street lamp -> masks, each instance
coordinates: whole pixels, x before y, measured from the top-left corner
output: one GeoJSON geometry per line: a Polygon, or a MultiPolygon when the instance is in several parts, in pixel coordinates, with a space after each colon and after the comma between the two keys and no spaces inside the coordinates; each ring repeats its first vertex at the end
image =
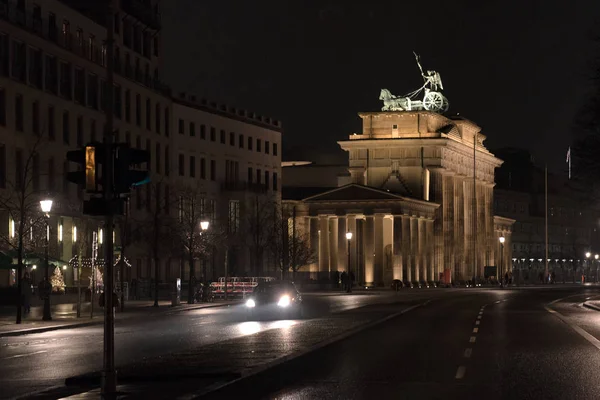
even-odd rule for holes
{"type": "Polygon", "coordinates": [[[505,240],[505,238],[504,236],[500,236],[499,239],[501,249],[500,256],[500,267],[499,272],[500,286],[503,287],[503,278],[502,274],[503,270],[503,252],[505,240]]]}
{"type": "Polygon", "coordinates": [[[48,321],[52,320],[51,312],[50,307],[50,301],[51,285],[49,281],[49,257],[48,253],[49,249],[49,214],[51,210],[53,201],[49,199],[45,199],[40,201],[40,206],[42,211],[45,215],[46,227],[45,252],[45,277],[43,283],[43,287],[39,289],[41,289],[44,297],[43,318],[44,321],[48,321]]]}
{"type": "Polygon", "coordinates": [[[206,231],[209,227],[209,221],[201,221],[200,223],[201,229],[202,231],[206,231]]]}
{"type": "MultiPolygon", "coordinates": [[[[207,278],[206,257],[206,253],[202,258],[202,264],[203,272],[202,270],[203,276],[203,283],[206,282],[207,278]]],[[[210,224],[209,221],[204,220],[206,221],[201,221],[200,224],[202,232],[208,230],[210,224]]],[[[203,293],[203,297],[205,293],[204,290],[206,290],[209,288],[204,288],[203,293]]]]}
{"type": "Polygon", "coordinates": [[[596,283],[598,283],[598,264],[599,254],[595,254],[594,258],[596,263],[597,268],[596,273],[596,283]]]}
{"type": "MultiPolygon", "coordinates": [[[[588,273],[590,269],[590,260],[591,254],[589,251],[585,253],[586,261],[588,268],[588,273]]],[[[582,284],[585,283],[585,278],[584,280],[585,272],[585,268],[583,271],[582,280],[582,284]]]]}
{"type": "MultiPolygon", "coordinates": [[[[347,291],[351,293],[352,287],[352,281],[350,278],[350,248],[351,240],[353,236],[353,232],[346,232],[347,246],[347,260],[348,258],[347,267],[348,270],[347,275],[348,282],[347,291]]],[[[344,284],[343,281],[342,284],[344,284]]]]}

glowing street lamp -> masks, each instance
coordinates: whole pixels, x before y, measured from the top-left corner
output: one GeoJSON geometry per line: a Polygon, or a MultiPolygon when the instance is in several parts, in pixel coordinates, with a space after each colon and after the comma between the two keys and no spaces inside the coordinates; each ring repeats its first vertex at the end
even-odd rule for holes
{"type": "Polygon", "coordinates": [[[503,259],[504,247],[505,239],[504,235],[499,237],[499,242],[501,247],[500,256],[500,264],[499,273],[500,287],[503,287],[503,259]]]}
{"type": "Polygon", "coordinates": [[[200,224],[202,231],[206,231],[209,227],[209,221],[201,221],[200,224]]]}
{"type": "MultiPolygon", "coordinates": [[[[351,292],[352,290],[352,281],[350,278],[350,267],[351,263],[350,256],[350,248],[351,240],[353,236],[353,232],[346,232],[347,246],[347,269],[348,267],[347,278],[348,282],[347,283],[347,289],[346,287],[347,292],[351,292]]],[[[344,282],[342,282],[343,286],[344,282]]]]}
{"type": "Polygon", "coordinates": [[[46,227],[45,252],[45,274],[42,291],[44,297],[43,318],[44,321],[48,321],[52,320],[51,312],[50,307],[50,301],[51,285],[49,279],[49,257],[48,253],[49,241],[49,214],[52,208],[53,201],[49,199],[45,199],[40,201],[40,206],[42,211],[45,215],[46,227]]]}

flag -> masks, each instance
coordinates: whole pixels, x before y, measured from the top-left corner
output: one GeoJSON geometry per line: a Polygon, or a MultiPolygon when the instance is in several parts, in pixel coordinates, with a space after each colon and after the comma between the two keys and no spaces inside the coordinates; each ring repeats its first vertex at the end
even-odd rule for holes
{"type": "Polygon", "coordinates": [[[571,179],[571,150],[569,146],[567,153],[566,160],[566,161],[568,164],[568,178],[571,179]]]}

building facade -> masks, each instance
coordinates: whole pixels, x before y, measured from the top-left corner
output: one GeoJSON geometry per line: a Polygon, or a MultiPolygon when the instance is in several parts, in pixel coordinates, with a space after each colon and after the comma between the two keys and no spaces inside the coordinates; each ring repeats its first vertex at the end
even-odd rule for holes
{"type": "MultiPolygon", "coordinates": [[[[66,160],[66,152],[102,139],[105,126],[105,100],[111,92],[106,86],[106,26],[113,26],[115,37],[114,60],[115,77],[114,96],[114,140],[151,152],[150,169],[152,182],[163,186],[162,197],[175,197],[176,192],[186,186],[198,187],[206,201],[206,211],[217,225],[237,216],[229,214],[231,193],[244,193],[251,188],[246,183],[258,184],[262,191],[280,192],[281,122],[246,111],[185,96],[174,98],[166,85],[161,82],[160,14],[157,1],[120,0],[114,21],[107,23],[106,1],[68,0],[47,0],[40,2],[21,0],[1,0],[0,5],[0,191],[4,199],[0,235],[5,238],[3,245],[5,253],[14,248],[19,231],[18,210],[11,209],[15,192],[23,191],[34,206],[41,197],[53,198],[54,206],[50,214],[50,250],[52,257],[66,266],[67,285],[72,285],[77,276],[68,261],[82,251],[85,257],[91,256],[91,239],[93,230],[100,236],[98,253],[102,254],[102,220],[81,215],[84,193],[65,179],[65,174],[72,168],[66,160]]],[[[155,265],[147,249],[134,241],[128,246],[127,257],[132,265],[122,277],[127,280],[154,278],[157,267],[160,281],[168,282],[182,273],[178,254],[161,254],[160,265],[155,265]]],[[[146,219],[153,208],[149,205],[151,185],[134,190],[128,206],[130,221],[146,219]]],[[[41,250],[34,231],[38,227],[32,222],[25,245],[30,252],[41,250]]],[[[0,286],[14,284],[14,270],[3,268],[0,272],[0,286]]],[[[166,213],[175,217],[177,213],[176,201],[167,201],[166,213]]],[[[114,241],[121,243],[121,230],[117,227],[114,241]]],[[[221,270],[214,268],[214,276],[221,270]]],[[[27,268],[35,273],[30,263],[27,268]]]]}
{"type": "Polygon", "coordinates": [[[511,257],[511,219],[493,216],[494,170],[502,164],[483,144],[485,139],[477,125],[463,118],[448,118],[436,113],[421,111],[417,112],[372,112],[359,114],[363,121],[362,133],[350,135],[348,140],[339,142],[342,149],[348,152],[351,184],[332,191],[305,198],[295,206],[301,209],[314,248],[318,248],[319,262],[311,267],[311,273],[325,274],[344,269],[343,246],[338,244],[341,232],[359,229],[360,233],[352,235],[362,239],[358,251],[350,250],[349,257],[359,257],[359,281],[367,286],[388,285],[396,278],[414,284],[447,283],[485,278],[485,266],[499,266],[501,258],[504,265],[502,271],[508,271],[511,257]],[[356,220],[364,221],[358,229],[355,224],[356,220]],[[504,237],[504,244],[500,244],[500,237],[504,237]]]}

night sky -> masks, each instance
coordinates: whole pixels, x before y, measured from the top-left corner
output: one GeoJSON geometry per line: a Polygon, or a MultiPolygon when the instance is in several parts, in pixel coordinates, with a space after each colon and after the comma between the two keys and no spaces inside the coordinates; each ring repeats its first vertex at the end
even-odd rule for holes
{"type": "MultiPolygon", "coordinates": [[[[593,37],[600,36],[600,1],[588,0],[563,1],[555,0],[486,1],[476,0],[385,1],[245,0],[171,0],[162,2],[164,78],[177,93],[183,91],[281,119],[284,125],[285,158],[305,158],[317,154],[340,153],[336,141],[360,129],[359,111],[377,111],[382,105],[378,98],[381,87],[399,96],[420,87],[422,80],[412,54],[413,50],[421,55],[423,67],[440,72],[452,115],[457,113],[481,125],[488,147],[515,146],[528,148],[534,152],[537,161],[548,161],[555,170],[563,170],[566,152],[571,140],[574,115],[585,98],[592,61],[596,58],[593,37]],[[311,150],[306,156],[298,149],[311,150]]],[[[334,162],[340,159],[328,155],[317,160],[334,162]]]]}

